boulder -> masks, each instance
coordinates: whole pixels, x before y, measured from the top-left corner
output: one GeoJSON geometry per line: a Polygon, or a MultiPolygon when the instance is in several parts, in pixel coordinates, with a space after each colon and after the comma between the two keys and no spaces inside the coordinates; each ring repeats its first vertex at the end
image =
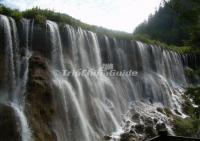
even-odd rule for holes
{"type": "Polygon", "coordinates": [[[150,126],[146,126],[148,127],[145,127],[145,135],[147,139],[151,138],[156,136],[157,134],[154,128],[150,126]]]}
{"type": "Polygon", "coordinates": [[[157,124],[156,125],[156,130],[159,131],[167,131],[166,125],[163,123],[159,123],[157,124]]]}
{"type": "Polygon", "coordinates": [[[136,139],[132,134],[128,133],[124,133],[120,135],[120,141],[138,141],[136,139]]]}
{"type": "Polygon", "coordinates": [[[111,136],[106,135],[104,136],[104,140],[108,141],[106,140],[111,140],[113,138],[111,136]]]}
{"type": "Polygon", "coordinates": [[[0,141],[22,141],[21,135],[20,131],[21,132],[20,122],[18,118],[15,116],[15,112],[12,108],[12,107],[8,105],[0,104],[0,141]]]}
{"type": "Polygon", "coordinates": [[[142,124],[137,124],[136,126],[135,124],[135,129],[138,134],[143,134],[144,132],[145,126],[142,124]]]}

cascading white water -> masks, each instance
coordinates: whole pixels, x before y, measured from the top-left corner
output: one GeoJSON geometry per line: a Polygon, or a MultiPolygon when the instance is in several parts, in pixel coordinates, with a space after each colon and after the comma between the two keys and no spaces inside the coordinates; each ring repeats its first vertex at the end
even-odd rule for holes
{"type": "Polygon", "coordinates": [[[0,24],[4,29],[3,33],[5,38],[4,37],[5,47],[5,62],[6,66],[5,67],[7,71],[4,73],[7,73],[3,76],[5,76],[5,82],[9,85],[7,86],[8,88],[6,89],[8,93],[13,91],[16,85],[16,76],[14,63],[13,46],[12,37],[11,26],[9,22],[9,18],[5,16],[1,15],[0,16],[0,24]]]}
{"type": "Polygon", "coordinates": [[[19,118],[21,126],[21,133],[22,141],[32,141],[31,136],[31,131],[30,131],[26,116],[25,115],[23,111],[24,110],[20,108],[19,105],[17,105],[13,103],[11,103],[11,106],[14,110],[17,117],[18,118],[19,118]]]}
{"type": "MultiPolygon", "coordinates": [[[[108,62],[113,64],[119,70],[127,70],[130,68],[131,64],[138,63],[142,70],[137,67],[133,67],[132,69],[139,72],[138,76],[132,77],[128,76],[118,77],[108,77],[104,75],[98,76],[89,76],[85,75],[81,76],[71,76],[67,77],[53,70],[53,79],[56,85],[59,87],[62,98],[60,98],[63,102],[64,109],[61,113],[66,113],[66,121],[72,122],[72,125],[68,125],[61,128],[67,132],[73,134],[65,136],[67,140],[79,141],[81,137],[84,140],[100,140],[101,136],[107,133],[116,131],[121,128],[120,121],[122,121],[121,115],[125,114],[129,107],[128,104],[132,101],[141,101],[149,103],[173,107],[173,100],[171,99],[173,92],[173,87],[175,83],[187,84],[184,76],[182,63],[178,54],[160,49],[162,48],[146,45],[136,41],[136,46],[132,40],[129,47],[125,41],[118,41],[115,39],[110,39],[106,36],[104,37],[105,47],[100,46],[98,38],[96,34],[91,32],[85,31],[80,28],[76,30],[67,24],[65,28],[67,32],[66,39],[68,42],[66,47],[63,47],[63,52],[68,52],[64,49],[72,50],[69,58],[68,54],[63,54],[63,57],[68,59],[58,62],[67,64],[65,69],[72,72],[87,69],[94,69],[98,70],[103,66],[101,48],[105,48],[109,58],[108,62]],[[135,60],[129,60],[131,55],[140,57],[135,60]],[[74,124],[73,120],[77,120],[76,124],[74,124]],[[135,52],[136,49],[139,52],[135,52]]],[[[55,23],[47,21],[47,24],[50,29],[50,37],[60,37],[58,27],[55,23]]],[[[58,44],[59,45],[63,43],[51,43],[52,48],[56,49],[58,44]]],[[[62,40],[55,39],[60,42],[62,40]]]]}
{"type": "Polygon", "coordinates": [[[49,21],[47,21],[47,26],[49,29],[50,35],[49,33],[50,37],[50,39],[51,45],[50,43],[51,49],[51,53],[52,59],[51,57],[54,66],[56,69],[63,70],[64,68],[64,63],[63,59],[62,46],[59,30],[58,26],[55,22],[49,21]]]}
{"type": "MultiPolygon", "coordinates": [[[[2,97],[2,95],[9,95],[9,99],[1,101],[1,103],[7,104],[11,105],[11,106],[15,112],[16,116],[16,118],[18,118],[21,125],[19,125],[22,131],[21,132],[22,141],[31,141],[31,133],[29,128],[28,125],[26,117],[23,112],[24,108],[24,103],[22,102],[23,96],[19,94],[24,93],[27,78],[28,66],[28,55],[25,55],[26,59],[24,60],[25,59],[20,60],[19,47],[17,28],[16,24],[14,19],[6,17],[7,16],[0,15],[0,25],[4,27],[0,27],[5,31],[3,31],[4,37],[4,41],[5,55],[5,66],[6,64],[5,70],[2,70],[6,73],[5,76],[6,78],[4,83],[9,86],[3,92],[5,92],[0,94],[0,100],[2,97]],[[25,62],[26,66],[23,70],[22,66],[25,62]],[[21,79],[20,77],[20,71],[21,71],[23,75],[21,79]]],[[[27,30],[24,32],[28,32],[27,30]]]]}
{"type": "MultiPolygon", "coordinates": [[[[167,51],[157,46],[153,46],[130,40],[122,40],[99,35],[92,32],[66,25],[62,29],[62,34],[57,23],[48,20],[46,23],[46,45],[50,50],[50,58],[52,81],[57,88],[52,96],[55,104],[56,114],[51,125],[58,141],[100,141],[104,135],[122,131],[124,124],[124,120],[128,119],[133,108],[138,109],[138,112],[145,113],[140,108],[149,106],[152,112],[158,106],[169,107],[173,110],[175,107],[181,114],[181,108],[177,94],[181,88],[187,84],[184,74],[183,66],[180,55],[171,51],[167,51]],[[97,75],[72,75],[71,72],[96,71],[102,71],[105,65],[111,65],[116,72],[121,71],[137,71],[136,76],[108,76],[104,73],[97,75]]],[[[23,141],[27,141],[31,140],[31,132],[26,118],[23,112],[25,107],[24,94],[26,90],[26,85],[28,78],[30,52],[35,51],[32,43],[34,36],[34,21],[25,19],[20,20],[22,26],[21,33],[22,35],[18,42],[18,33],[15,21],[11,18],[0,15],[0,25],[4,35],[6,74],[5,83],[10,85],[12,90],[15,90],[15,97],[13,93],[8,91],[12,98],[7,102],[14,103],[12,106],[20,120],[22,131],[22,135],[23,141]],[[20,40],[20,46],[18,45],[20,40]]],[[[153,117],[153,112],[148,115],[153,117]]],[[[112,70],[103,71],[108,72],[112,70]]]]}
{"type": "Polygon", "coordinates": [[[30,37],[32,33],[32,30],[30,30],[31,22],[31,20],[23,19],[21,20],[22,28],[22,33],[24,41],[24,43],[22,47],[21,48],[22,53],[23,51],[23,55],[20,56],[19,65],[19,79],[15,94],[16,96],[16,102],[24,108],[25,101],[24,100],[24,94],[26,90],[26,86],[28,78],[28,74],[29,60],[32,54],[29,48],[29,43],[30,37]]]}
{"type": "MultiPolygon", "coordinates": [[[[96,77],[90,78],[86,76],[81,77],[79,76],[72,76],[69,78],[65,78],[62,76],[60,76],[54,72],[54,81],[56,85],[60,88],[60,92],[62,96],[60,99],[63,101],[64,111],[66,114],[66,119],[72,123],[77,123],[70,125],[68,124],[63,127],[67,133],[72,135],[68,135],[66,140],[72,140],[77,141],[81,139],[89,141],[100,139],[95,130],[103,131],[104,130],[108,130],[113,127],[117,129],[119,127],[118,122],[110,109],[105,105],[103,101],[107,100],[108,101],[105,95],[104,85],[109,87],[110,86],[109,82],[108,84],[102,81],[106,81],[104,77],[101,80],[96,77]],[[85,97],[86,89],[88,89],[88,95],[89,96],[85,97]],[[91,116],[96,119],[97,123],[94,122],[91,116]],[[92,82],[96,81],[99,83],[95,84],[92,82]],[[94,113],[89,112],[91,108],[94,113]],[[106,120],[102,122],[101,118],[106,120]],[[101,128],[97,127],[101,125],[101,128]]],[[[75,44],[76,41],[78,41],[77,46],[73,46],[75,51],[73,54],[79,53],[74,57],[75,61],[81,58],[77,64],[73,64],[73,60],[65,60],[70,66],[71,71],[75,71],[78,67],[91,68],[99,68],[101,64],[101,60],[100,51],[96,35],[93,33],[84,31],[79,28],[77,34],[72,28],[68,27],[68,29],[72,29],[69,33],[71,36],[71,44],[75,44]]],[[[49,29],[58,33],[59,33],[58,29],[49,29]]],[[[58,27],[56,26],[48,26],[51,28],[58,27]]],[[[50,34],[54,34],[54,32],[50,32],[50,34]]],[[[53,44],[52,47],[57,48],[53,44]]],[[[46,23],[50,25],[50,22],[46,23]]],[[[52,23],[53,25],[56,23],[52,23]]]]}

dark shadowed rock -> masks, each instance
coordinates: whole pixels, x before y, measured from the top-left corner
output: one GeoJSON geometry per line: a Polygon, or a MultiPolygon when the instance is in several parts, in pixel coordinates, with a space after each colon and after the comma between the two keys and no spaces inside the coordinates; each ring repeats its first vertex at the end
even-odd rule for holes
{"type": "Polygon", "coordinates": [[[113,138],[107,135],[105,135],[103,139],[106,140],[111,140],[113,138]]]}
{"type": "Polygon", "coordinates": [[[140,134],[144,133],[145,126],[142,124],[137,124],[136,126],[135,124],[135,129],[138,134],[140,134]]]}
{"type": "Polygon", "coordinates": [[[20,133],[21,129],[19,120],[15,115],[15,111],[13,110],[11,106],[0,104],[0,141],[21,141],[21,135],[20,133]]]}
{"type": "Polygon", "coordinates": [[[147,139],[154,137],[157,135],[155,129],[153,127],[149,126],[148,125],[145,129],[145,135],[147,139]]]}
{"type": "Polygon", "coordinates": [[[151,127],[153,127],[154,123],[153,119],[149,117],[145,118],[145,125],[151,127]]]}
{"type": "Polygon", "coordinates": [[[136,139],[132,134],[128,133],[124,133],[120,135],[120,141],[138,141],[136,139]]]}
{"type": "Polygon", "coordinates": [[[135,113],[132,117],[132,120],[138,122],[140,121],[140,114],[139,113],[135,113]]]}
{"type": "Polygon", "coordinates": [[[173,111],[178,115],[183,115],[176,109],[173,111]]]}
{"type": "Polygon", "coordinates": [[[159,131],[167,131],[166,125],[163,123],[158,123],[156,126],[156,130],[159,131]]]}

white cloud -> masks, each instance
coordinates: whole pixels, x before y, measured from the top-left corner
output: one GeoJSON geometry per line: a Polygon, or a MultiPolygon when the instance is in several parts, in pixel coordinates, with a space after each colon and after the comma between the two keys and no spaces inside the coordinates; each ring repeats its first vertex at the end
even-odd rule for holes
{"type": "Polygon", "coordinates": [[[92,24],[105,27],[112,29],[130,32],[132,32],[136,26],[142,22],[146,19],[147,19],[149,14],[154,13],[155,9],[158,8],[159,4],[160,4],[161,0],[2,0],[0,3],[2,3],[11,7],[17,8],[21,10],[23,10],[37,6],[38,6],[42,8],[46,8],[60,12],[66,13],[80,20],[89,24],[92,24]]]}

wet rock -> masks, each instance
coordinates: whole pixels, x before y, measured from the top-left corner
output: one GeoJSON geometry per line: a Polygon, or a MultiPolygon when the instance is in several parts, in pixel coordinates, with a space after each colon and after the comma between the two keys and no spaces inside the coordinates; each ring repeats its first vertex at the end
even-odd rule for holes
{"type": "Polygon", "coordinates": [[[158,121],[158,119],[154,118],[153,121],[155,125],[158,121]]]}
{"type": "Polygon", "coordinates": [[[154,125],[154,120],[153,122],[152,118],[148,117],[146,118],[145,119],[145,125],[151,127],[155,126],[154,125]]]}
{"type": "Polygon", "coordinates": [[[146,126],[148,127],[145,127],[145,135],[147,139],[154,137],[157,135],[155,129],[150,126],[146,126]]]}
{"type": "Polygon", "coordinates": [[[107,135],[106,135],[102,138],[105,140],[111,140],[113,138],[111,137],[107,135]]]}
{"type": "Polygon", "coordinates": [[[166,130],[164,131],[158,131],[158,135],[164,137],[166,137],[168,135],[168,131],[166,130]]]}
{"type": "Polygon", "coordinates": [[[135,124],[135,129],[138,134],[140,134],[144,133],[145,126],[142,124],[137,124],[136,126],[135,124]]]}
{"type": "Polygon", "coordinates": [[[130,126],[131,122],[130,121],[126,121],[125,126],[126,129],[130,126]]]}
{"type": "Polygon", "coordinates": [[[158,123],[156,126],[156,130],[159,131],[166,131],[167,129],[165,124],[163,123],[158,123]]]}
{"type": "Polygon", "coordinates": [[[140,119],[140,114],[139,113],[135,113],[132,117],[132,120],[139,123],[140,119]]]}
{"type": "Polygon", "coordinates": [[[140,116],[140,120],[144,122],[145,121],[145,117],[141,115],[140,116]]]}
{"type": "Polygon", "coordinates": [[[170,109],[166,108],[164,108],[164,110],[167,116],[169,117],[173,116],[173,115],[170,109]]]}
{"type": "Polygon", "coordinates": [[[156,110],[161,113],[164,114],[164,112],[163,108],[159,107],[158,106],[156,110]]]}
{"type": "Polygon", "coordinates": [[[120,140],[121,141],[138,141],[136,139],[132,134],[128,133],[123,133],[122,135],[121,133],[120,140]]]}
{"type": "Polygon", "coordinates": [[[0,104],[0,141],[21,141],[21,137],[20,130],[21,130],[20,123],[16,116],[15,117],[15,112],[11,107],[11,106],[0,104]]]}
{"type": "Polygon", "coordinates": [[[183,115],[176,109],[173,111],[178,115],[183,115]]]}
{"type": "Polygon", "coordinates": [[[34,54],[31,58],[29,62],[29,78],[27,84],[27,90],[25,94],[26,100],[26,107],[25,111],[29,121],[31,128],[33,132],[33,138],[37,141],[57,141],[56,136],[51,126],[54,117],[55,111],[53,100],[53,84],[51,80],[51,76],[48,65],[47,60],[43,57],[42,57],[38,54],[34,54]]]}
{"type": "Polygon", "coordinates": [[[136,134],[135,130],[133,129],[132,129],[128,132],[133,135],[134,134],[136,134]]]}

